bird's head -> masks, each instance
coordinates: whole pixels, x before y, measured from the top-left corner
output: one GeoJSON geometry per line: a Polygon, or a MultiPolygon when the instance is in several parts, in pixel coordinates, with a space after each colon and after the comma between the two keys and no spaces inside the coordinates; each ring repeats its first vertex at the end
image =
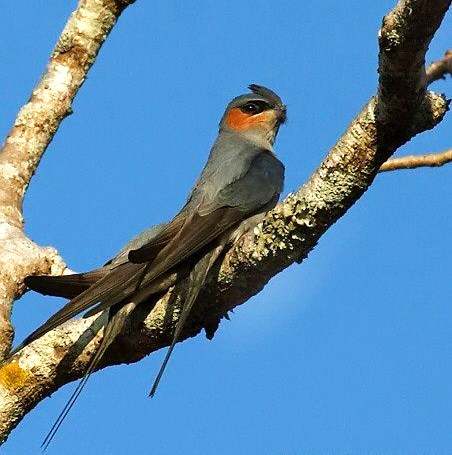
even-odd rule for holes
{"type": "Polygon", "coordinates": [[[269,89],[252,83],[249,87],[252,93],[239,96],[233,99],[228,105],[220,122],[220,131],[230,131],[247,135],[248,136],[261,136],[267,141],[273,144],[280,125],[286,121],[286,107],[278,95],[269,89]]]}

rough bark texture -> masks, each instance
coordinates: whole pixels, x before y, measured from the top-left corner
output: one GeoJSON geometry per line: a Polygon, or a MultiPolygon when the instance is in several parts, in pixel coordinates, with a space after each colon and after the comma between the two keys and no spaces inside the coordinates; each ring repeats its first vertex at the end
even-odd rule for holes
{"type": "MultiPolygon", "coordinates": [[[[379,172],[383,172],[402,169],[412,169],[420,167],[439,167],[452,161],[452,150],[446,150],[442,152],[429,154],[404,156],[404,157],[391,158],[384,163],[380,168],[379,172]]],[[[452,50],[448,50],[442,58],[430,64],[426,71],[426,86],[440,79],[445,79],[446,75],[452,75],[452,50]]]]}
{"type": "MultiPolygon", "coordinates": [[[[444,116],[448,108],[443,96],[426,91],[427,80],[424,67],[425,51],[450,4],[450,0],[409,0],[401,1],[384,20],[380,33],[379,80],[378,92],[357,116],[314,174],[300,190],[290,195],[270,213],[254,233],[241,239],[227,255],[217,270],[211,273],[196,310],[188,322],[182,338],[194,336],[206,325],[210,334],[214,331],[220,317],[261,290],[271,277],[295,261],[301,262],[314,247],[323,233],[349,209],[371,184],[380,167],[398,147],[420,132],[433,128],[444,116]]],[[[49,333],[25,349],[0,368],[0,436],[3,440],[23,417],[40,401],[64,384],[81,376],[100,341],[103,320],[102,316],[73,321],[49,333]]],[[[14,139],[9,157],[14,162],[15,157],[31,155],[21,167],[17,194],[22,194],[58,124],[57,119],[45,124],[41,119],[53,98],[45,87],[56,84],[56,96],[60,120],[69,112],[70,102],[67,93],[75,94],[100,45],[124,6],[116,2],[87,0],[81,2],[79,9],[71,18],[48,66],[56,75],[39,86],[39,95],[32,95],[39,113],[35,119],[32,107],[18,115],[22,120],[17,127],[30,128],[39,123],[41,129],[51,131],[38,148],[23,152],[25,144],[14,139]],[[82,62],[86,71],[72,75],[70,64],[62,64],[69,53],[79,70],[82,62]],[[76,77],[79,82],[77,88],[68,83],[76,77]],[[86,59],[80,55],[85,53],[91,56],[86,59]]],[[[101,366],[134,361],[170,343],[180,309],[180,291],[186,284],[182,282],[168,292],[148,315],[149,309],[141,307],[131,320],[132,330],[112,345],[101,366]]],[[[23,276],[34,271],[26,267],[18,273],[11,272],[15,280],[13,296],[18,296],[23,276]]],[[[20,233],[21,224],[20,205],[15,205],[11,215],[20,233]]]]}
{"type": "MultiPolygon", "coordinates": [[[[20,111],[0,151],[0,359],[4,359],[10,350],[14,333],[10,318],[12,304],[24,291],[23,280],[26,275],[39,273],[50,274],[62,274],[68,271],[55,249],[39,247],[23,234],[22,204],[24,195],[30,181],[46,149],[64,118],[71,113],[71,103],[82,84],[100,48],[122,11],[131,1],[107,0],[82,0],[77,9],[71,16],[56,45],[45,72],[26,105],[20,111]]],[[[11,401],[2,403],[2,413],[13,420],[17,414],[14,403],[21,398],[17,397],[11,401]]],[[[0,381],[3,387],[9,387],[11,376],[7,374],[1,376],[0,381]]]]}

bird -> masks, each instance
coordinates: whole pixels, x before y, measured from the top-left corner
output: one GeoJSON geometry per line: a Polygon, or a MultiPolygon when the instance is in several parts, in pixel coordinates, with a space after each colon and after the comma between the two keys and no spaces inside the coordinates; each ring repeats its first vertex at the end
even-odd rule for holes
{"type": "Polygon", "coordinates": [[[285,168],[274,152],[273,145],[280,127],[286,120],[286,107],[276,93],[262,85],[250,84],[248,93],[236,97],[228,104],[220,121],[218,135],[210,151],[207,161],[184,206],[169,222],[154,226],[135,238],[121,250],[119,254],[100,268],[85,273],[59,276],[29,276],[24,279],[27,287],[41,294],[67,297],[70,301],[27,337],[11,354],[11,356],[46,333],[86,310],[85,318],[106,310],[108,315],[102,341],[76,390],[49,433],[43,444],[47,447],[105,352],[122,329],[131,312],[141,303],[150,301],[177,281],[179,270],[185,268],[188,284],[181,313],[169,348],[151,389],[150,396],[154,396],[167,364],[193,306],[213,265],[225,250],[261,222],[267,212],[276,205],[283,190],[285,168]]]}

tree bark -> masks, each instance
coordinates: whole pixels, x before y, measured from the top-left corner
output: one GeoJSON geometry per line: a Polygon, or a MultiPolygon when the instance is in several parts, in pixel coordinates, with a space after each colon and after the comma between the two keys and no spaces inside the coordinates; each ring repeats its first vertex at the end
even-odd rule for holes
{"type": "MultiPolygon", "coordinates": [[[[379,172],[383,172],[402,169],[412,169],[420,167],[439,167],[452,161],[452,150],[449,149],[442,152],[422,155],[413,155],[388,159],[382,166],[381,165],[379,172]]],[[[452,75],[452,50],[448,50],[442,58],[430,64],[426,71],[426,86],[440,79],[444,79],[447,74],[452,75]]]]}

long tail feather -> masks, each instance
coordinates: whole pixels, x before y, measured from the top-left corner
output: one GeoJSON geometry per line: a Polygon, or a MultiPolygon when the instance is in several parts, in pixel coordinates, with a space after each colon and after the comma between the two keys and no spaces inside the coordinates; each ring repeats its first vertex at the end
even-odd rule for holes
{"type": "MultiPolygon", "coordinates": [[[[140,272],[146,267],[146,264],[134,264],[128,263],[123,265],[122,269],[117,268],[115,271],[110,273],[95,283],[89,288],[70,301],[33,332],[18,346],[11,352],[10,356],[14,355],[24,347],[58,326],[62,324],[80,313],[99,301],[108,301],[109,293],[116,293],[118,289],[132,283],[141,276],[140,272]]],[[[123,298],[127,298],[127,293],[123,298]]]]}
{"type": "Polygon", "coordinates": [[[87,383],[89,378],[96,368],[106,351],[118,334],[123,328],[126,321],[129,315],[135,308],[138,303],[130,302],[119,309],[109,320],[105,328],[104,336],[101,344],[98,350],[89,365],[81,380],[62,410],[46,436],[41,446],[44,452],[46,450],[53,439],[83,390],[87,383]]]}
{"type": "Polygon", "coordinates": [[[207,253],[195,266],[190,275],[189,290],[179,319],[176,328],[171,344],[168,350],[158,373],[155,379],[151,390],[149,396],[153,397],[155,393],[177,342],[187,319],[203,285],[210,269],[220,254],[223,249],[224,245],[222,244],[213,250],[207,253]]]}

